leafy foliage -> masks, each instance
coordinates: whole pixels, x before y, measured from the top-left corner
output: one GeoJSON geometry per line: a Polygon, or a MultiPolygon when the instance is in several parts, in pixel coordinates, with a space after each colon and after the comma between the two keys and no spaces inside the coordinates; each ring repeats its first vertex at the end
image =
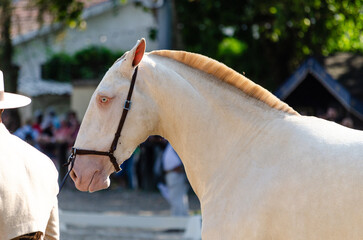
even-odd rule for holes
{"type": "Polygon", "coordinates": [[[176,20],[174,29],[178,29],[182,37],[183,46],[175,46],[190,51],[201,53],[220,60],[240,72],[246,72],[247,76],[271,89],[275,87],[289,75],[308,55],[327,55],[339,51],[363,52],[363,1],[358,0],[242,0],[237,2],[230,0],[190,0],[188,1],[175,1],[176,20]]]}
{"type": "Polygon", "coordinates": [[[98,79],[102,77],[108,69],[124,52],[116,52],[114,53],[105,47],[91,46],[77,52],[73,55],[69,55],[65,53],[59,53],[52,56],[42,67],[42,77],[49,80],[49,79],[58,81],[63,82],[69,82],[73,79],[98,79]]]}
{"type": "Polygon", "coordinates": [[[52,16],[54,22],[58,22],[63,23],[71,27],[77,27],[81,22],[81,16],[84,6],[84,1],[76,0],[33,0],[33,4],[39,9],[38,14],[38,18],[39,22],[43,22],[43,18],[47,15],[48,16],[52,16]]]}
{"type": "Polygon", "coordinates": [[[58,53],[53,56],[47,63],[42,66],[42,75],[47,79],[55,79],[62,82],[69,82],[72,78],[72,67],[74,66],[74,62],[75,62],[73,58],[67,54],[63,53],[58,53]]]}
{"type": "Polygon", "coordinates": [[[88,79],[93,79],[102,77],[108,69],[115,61],[118,58],[124,53],[120,52],[112,53],[109,49],[102,47],[92,46],[85,49],[79,51],[75,53],[74,57],[75,61],[74,76],[72,77],[79,79],[83,78],[88,79]]]}

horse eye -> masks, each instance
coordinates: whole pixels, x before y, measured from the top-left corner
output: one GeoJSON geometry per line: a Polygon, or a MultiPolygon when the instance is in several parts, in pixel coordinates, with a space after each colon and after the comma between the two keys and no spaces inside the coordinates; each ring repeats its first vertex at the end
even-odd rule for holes
{"type": "Polygon", "coordinates": [[[106,103],[110,100],[108,98],[104,97],[102,97],[101,100],[102,103],[106,103]]]}

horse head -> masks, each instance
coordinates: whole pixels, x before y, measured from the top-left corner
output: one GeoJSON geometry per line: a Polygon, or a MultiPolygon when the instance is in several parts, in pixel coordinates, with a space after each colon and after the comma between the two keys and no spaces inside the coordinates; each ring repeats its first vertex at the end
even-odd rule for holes
{"type": "MultiPolygon", "coordinates": [[[[150,135],[155,127],[157,121],[157,117],[154,105],[143,92],[147,86],[142,84],[144,77],[144,72],[141,70],[138,75],[132,97],[132,104],[128,107],[132,108],[127,115],[120,137],[115,137],[123,111],[125,102],[130,88],[131,80],[138,66],[142,67],[142,60],[144,56],[145,48],[145,40],[141,39],[132,49],[119,58],[107,72],[93,94],[81,125],[74,147],[76,149],[91,149],[91,151],[107,153],[115,139],[115,147],[113,155],[117,160],[116,166],[120,164],[131,156],[136,147],[150,135]]],[[[79,190],[92,192],[109,187],[110,183],[109,175],[116,170],[108,155],[86,154],[84,155],[76,155],[73,169],[70,175],[79,190]]]]}

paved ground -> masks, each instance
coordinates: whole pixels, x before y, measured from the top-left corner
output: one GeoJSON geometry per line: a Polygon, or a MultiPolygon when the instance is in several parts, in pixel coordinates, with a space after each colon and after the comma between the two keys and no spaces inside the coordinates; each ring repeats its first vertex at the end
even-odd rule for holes
{"type": "MultiPolygon", "coordinates": [[[[59,196],[59,206],[61,210],[84,212],[94,212],[139,215],[162,215],[166,216],[170,215],[169,206],[166,200],[157,191],[153,192],[148,192],[137,190],[126,190],[121,188],[110,190],[105,190],[93,193],[86,193],[80,192],[69,186],[64,188],[59,196]]],[[[122,228],[99,228],[83,226],[71,226],[65,231],[61,231],[61,240],[116,240],[130,239],[135,240],[156,240],[160,239],[171,240],[181,239],[183,232],[177,232],[161,230],[130,229],[122,228]]],[[[191,214],[200,213],[200,207],[198,199],[193,193],[189,195],[190,210],[191,214]]]]}

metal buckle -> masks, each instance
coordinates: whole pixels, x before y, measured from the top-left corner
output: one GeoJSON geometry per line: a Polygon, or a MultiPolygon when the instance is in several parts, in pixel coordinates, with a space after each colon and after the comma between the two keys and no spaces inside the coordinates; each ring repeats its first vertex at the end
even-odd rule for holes
{"type": "Polygon", "coordinates": [[[124,109],[128,111],[129,109],[130,111],[131,107],[132,102],[128,100],[126,100],[124,105],[124,109]]]}
{"type": "Polygon", "coordinates": [[[76,156],[74,152],[72,150],[72,152],[68,158],[68,161],[62,166],[66,166],[65,167],[70,165],[75,159],[76,156]]]}

